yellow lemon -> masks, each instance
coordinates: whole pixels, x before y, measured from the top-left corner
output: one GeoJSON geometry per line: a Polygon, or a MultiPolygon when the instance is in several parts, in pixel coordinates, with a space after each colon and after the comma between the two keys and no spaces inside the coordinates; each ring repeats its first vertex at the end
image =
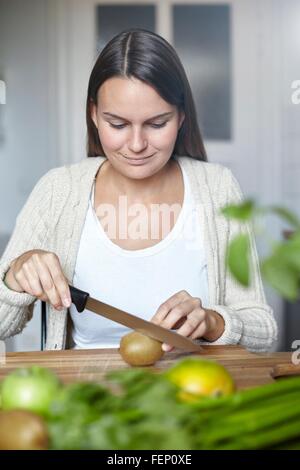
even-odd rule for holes
{"type": "Polygon", "coordinates": [[[166,377],[173,383],[179,387],[180,391],[178,396],[180,400],[188,402],[189,401],[195,401],[204,396],[217,396],[228,395],[234,392],[235,388],[233,379],[227,369],[220,364],[214,361],[195,358],[185,358],[174,365],[165,373],[166,377]]]}

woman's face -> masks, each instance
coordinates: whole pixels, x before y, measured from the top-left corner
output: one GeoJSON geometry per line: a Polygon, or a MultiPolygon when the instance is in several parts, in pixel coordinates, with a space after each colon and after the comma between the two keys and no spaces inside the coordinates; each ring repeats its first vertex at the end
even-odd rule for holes
{"type": "Polygon", "coordinates": [[[165,166],[172,154],[176,140],[178,131],[184,119],[184,115],[178,112],[177,107],[168,103],[149,85],[135,78],[114,77],[105,81],[98,91],[97,100],[97,106],[92,104],[92,119],[98,130],[99,136],[105,155],[116,171],[129,178],[140,179],[152,176],[165,166]]]}

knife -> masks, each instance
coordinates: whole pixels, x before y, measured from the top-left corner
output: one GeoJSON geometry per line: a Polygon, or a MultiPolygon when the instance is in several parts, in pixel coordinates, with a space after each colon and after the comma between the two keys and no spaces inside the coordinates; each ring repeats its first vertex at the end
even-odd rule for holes
{"type": "Polygon", "coordinates": [[[87,309],[97,314],[135,330],[143,334],[151,337],[157,340],[186,351],[191,352],[201,351],[202,347],[190,339],[170,330],[128,313],[110,305],[90,297],[89,293],[69,285],[72,303],[74,304],[78,312],[80,313],[87,309]]]}

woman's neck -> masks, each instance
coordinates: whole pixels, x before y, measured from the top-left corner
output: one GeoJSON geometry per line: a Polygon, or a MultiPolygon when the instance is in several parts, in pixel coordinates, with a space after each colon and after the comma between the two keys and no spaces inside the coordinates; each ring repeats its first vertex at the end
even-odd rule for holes
{"type": "Polygon", "coordinates": [[[105,175],[105,181],[113,192],[119,194],[125,194],[131,202],[142,202],[146,204],[148,203],[158,202],[162,195],[167,191],[177,166],[176,162],[171,159],[158,172],[148,178],[138,179],[129,178],[115,170],[109,161],[106,162],[105,175]]]}

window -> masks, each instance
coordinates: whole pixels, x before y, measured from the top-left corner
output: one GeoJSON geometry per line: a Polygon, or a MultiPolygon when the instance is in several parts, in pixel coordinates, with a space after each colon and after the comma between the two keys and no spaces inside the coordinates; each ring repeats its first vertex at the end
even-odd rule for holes
{"type": "Polygon", "coordinates": [[[231,136],[231,58],[230,35],[230,7],[226,5],[182,5],[173,5],[173,30],[174,46],[180,57],[187,73],[195,101],[200,128],[205,138],[212,140],[229,140],[231,136]]]}

